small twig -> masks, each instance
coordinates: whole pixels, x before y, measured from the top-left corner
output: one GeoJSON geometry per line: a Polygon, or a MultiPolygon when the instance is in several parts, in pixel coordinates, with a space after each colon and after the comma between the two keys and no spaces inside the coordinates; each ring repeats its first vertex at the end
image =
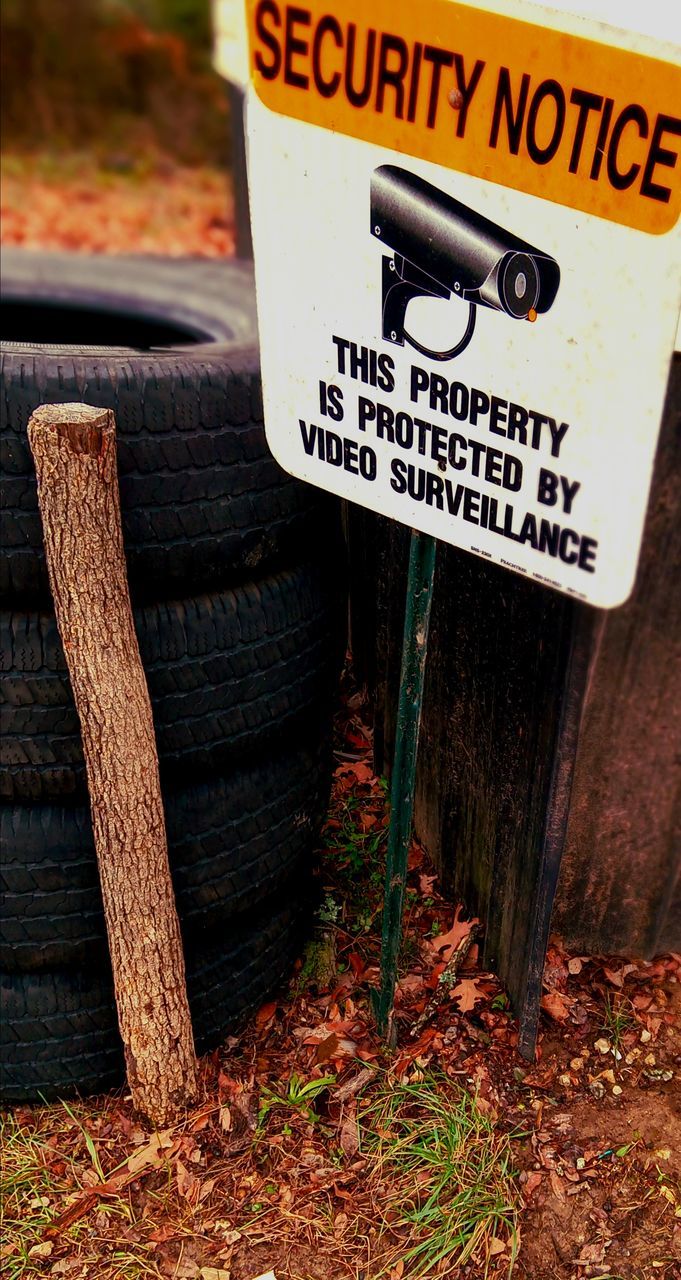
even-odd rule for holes
{"type": "Polygon", "coordinates": [[[362,1070],[353,1078],[345,1083],[337,1090],[333,1096],[333,1101],[345,1102],[349,1099],[354,1097],[359,1093],[375,1078],[376,1072],[374,1068],[367,1067],[362,1070]]]}
{"type": "Polygon", "coordinates": [[[409,1034],[412,1039],[418,1036],[428,1022],[448,997],[458,975],[458,970],[468,954],[480,928],[474,923],[470,930],[455,948],[438,980],[438,985],[426,1007],[412,1027],[409,1034]]]}

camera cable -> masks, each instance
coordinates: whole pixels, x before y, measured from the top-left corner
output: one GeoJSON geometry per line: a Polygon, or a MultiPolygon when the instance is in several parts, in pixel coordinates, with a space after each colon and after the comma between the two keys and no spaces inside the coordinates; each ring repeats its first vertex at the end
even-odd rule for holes
{"type": "Polygon", "coordinates": [[[439,352],[431,349],[423,345],[404,329],[404,337],[419,353],[434,360],[443,361],[452,359],[458,355],[467,347],[471,340],[475,329],[476,313],[476,306],[472,301],[469,305],[469,313],[466,328],[462,337],[454,347],[448,350],[439,352]]]}

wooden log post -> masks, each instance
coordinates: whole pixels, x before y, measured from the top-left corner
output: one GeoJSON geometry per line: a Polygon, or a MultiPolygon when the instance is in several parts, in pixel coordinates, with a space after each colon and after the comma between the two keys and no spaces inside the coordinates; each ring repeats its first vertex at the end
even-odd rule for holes
{"type": "Polygon", "coordinates": [[[196,1094],[196,1061],[186,989],[183,950],[170,873],[154,731],[150,703],[132,616],[122,538],[116,460],[114,413],[79,404],[43,405],[32,414],[27,433],[36,469],[47,564],[57,620],[80,722],[119,1022],[133,1104],[157,1127],[171,1123],[196,1094]]]}

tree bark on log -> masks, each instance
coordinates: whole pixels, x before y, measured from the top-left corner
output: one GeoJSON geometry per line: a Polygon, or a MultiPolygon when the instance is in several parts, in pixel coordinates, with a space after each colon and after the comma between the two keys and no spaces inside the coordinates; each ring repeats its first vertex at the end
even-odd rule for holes
{"type": "Polygon", "coordinates": [[[152,713],[132,616],[121,528],[113,412],[78,404],[41,406],[30,418],[28,436],[35,463],[47,564],[55,611],[81,727],[94,834],[127,1075],[135,1107],[158,1127],[172,1122],[196,1094],[196,1060],[186,988],[184,958],[169,865],[152,713]]]}

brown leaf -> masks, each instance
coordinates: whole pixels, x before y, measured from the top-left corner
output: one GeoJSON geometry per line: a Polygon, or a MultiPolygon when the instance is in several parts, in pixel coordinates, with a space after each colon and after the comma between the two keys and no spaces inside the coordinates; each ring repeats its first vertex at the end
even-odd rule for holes
{"type": "Polygon", "coordinates": [[[451,992],[451,998],[458,1001],[459,1011],[462,1013],[468,1012],[474,1008],[476,1003],[485,997],[478,989],[477,985],[478,979],[466,978],[458,982],[451,992]]]}
{"type": "Polygon", "coordinates": [[[541,1008],[554,1020],[558,1022],[564,1022],[569,1015],[573,1001],[558,991],[552,991],[545,994],[541,1000],[541,1008]]]}
{"type": "Polygon", "coordinates": [[[174,1141],[170,1136],[170,1130],[164,1130],[153,1134],[149,1141],[130,1156],[127,1162],[129,1172],[135,1174],[148,1167],[160,1167],[165,1164],[174,1145],[174,1141]]]}
{"type": "Polygon", "coordinates": [[[315,1045],[327,1041],[332,1034],[336,1037],[337,1043],[333,1048],[330,1057],[347,1056],[353,1056],[357,1049],[357,1042],[346,1034],[356,1028],[360,1031],[364,1028],[355,1019],[332,1019],[315,1028],[301,1027],[294,1029],[294,1035],[302,1040],[304,1045],[315,1045]]]}
{"type": "Polygon", "coordinates": [[[29,1249],[28,1254],[29,1257],[41,1259],[49,1257],[53,1251],[55,1245],[50,1241],[46,1241],[34,1245],[29,1249]]]}
{"type": "Polygon", "coordinates": [[[201,1203],[208,1199],[216,1184],[217,1178],[209,1178],[204,1181],[199,1180],[199,1187],[198,1202],[201,1203]]]}
{"type": "Polygon", "coordinates": [[[328,1061],[342,1051],[340,1049],[341,1041],[336,1033],[332,1033],[318,1044],[314,1057],[315,1063],[320,1063],[328,1061]]]}
{"type": "Polygon", "coordinates": [[[179,1258],[173,1254],[161,1255],[161,1260],[163,1273],[174,1280],[197,1280],[200,1276],[200,1267],[187,1251],[183,1251],[179,1258]]]}
{"type": "Polygon", "coordinates": [[[266,1024],[272,1020],[276,1012],[277,1006],[277,1002],[273,1001],[265,1004],[259,1009],[256,1015],[255,1021],[258,1028],[263,1028],[266,1024]]]}
{"type": "Polygon", "coordinates": [[[376,826],[378,819],[376,815],[371,813],[361,812],[359,819],[359,824],[362,830],[366,832],[372,829],[376,826]]]}
{"type": "Polygon", "coordinates": [[[446,965],[445,961],[440,961],[433,966],[431,971],[423,980],[424,984],[429,990],[433,991],[438,987],[440,975],[444,972],[446,965]]]}
{"type": "Polygon", "coordinates": [[[190,1120],[188,1126],[191,1132],[199,1132],[207,1128],[211,1120],[211,1117],[214,1111],[214,1105],[212,1100],[203,1110],[194,1115],[190,1120]]]}
{"type": "MultiPolygon", "coordinates": [[[[370,733],[364,725],[355,721],[355,724],[346,728],[345,733],[346,742],[353,746],[358,750],[363,751],[367,751],[370,746],[370,733]]],[[[352,708],[352,697],[348,702],[348,707],[355,710],[361,704],[356,703],[354,708],[352,708]]]]}
{"type": "Polygon", "coordinates": [[[408,871],[416,870],[423,864],[425,856],[425,851],[416,841],[412,840],[409,850],[407,862],[408,871]]]}
{"type": "Polygon", "coordinates": [[[221,1070],[218,1076],[218,1088],[221,1093],[225,1093],[231,1097],[240,1092],[242,1087],[240,1083],[227,1075],[221,1070]]]}
{"type": "Polygon", "coordinates": [[[356,762],[347,762],[341,765],[335,772],[335,777],[352,777],[358,783],[368,783],[376,780],[376,776],[368,765],[360,760],[356,762]]]}
{"type": "Polygon", "coordinates": [[[183,1163],[181,1159],[178,1158],[175,1165],[176,1171],[177,1186],[179,1194],[188,1201],[191,1205],[195,1206],[199,1201],[201,1186],[201,1179],[193,1174],[183,1163]]]}
{"type": "Polygon", "coordinates": [[[425,1029],[414,1043],[403,1047],[393,1069],[396,1077],[401,1078],[415,1059],[427,1055],[428,1048],[437,1035],[437,1030],[431,1027],[425,1029]]]}
{"type": "Polygon", "coordinates": [[[479,924],[478,917],[470,920],[462,920],[461,915],[463,908],[459,905],[456,909],[453,924],[449,931],[432,939],[428,940],[428,944],[432,951],[436,952],[439,958],[446,962],[452,953],[461,942],[470,932],[473,926],[479,924]]]}
{"type": "Polygon", "coordinates": [[[396,989],[397,993],[402,994],[417,991],[422,991],[424,984],[424,975],[410,973],[399,979],[396,989]]]}
{"type": "Polygon", "coordinates": [[[598,1265],[603,1262],[606,1246],[604,1242],[596,1242],[598,1243],[588,1244],[582,1246],[579,1258],[575,1259],[576,1266],[584,1266],[598,1265]]]}
{"type": "Polygon", "coordinates": [[[162,1244],[174,1238],[176,1234],[176,1229],[174,1225],[169,1224],[165,1224],[149,1232],[148,1239],[153,1243],[162,1244]]]}
{"type": "Polygon", "coordinates": [[[353,1157],[359,1149],[360,1142],[356,1111],[357,1105],[354,1099],[345,1107],[339,1133],[339,1140],[341,1148],[348,1157],[353,1157]]]}
{"type": "Polygon", "coordinates": [[[523,1085],[531,1088],[548,1090],[552,1088],[555,1083],[555,1070],[551,1065],[542,1069],[536,1069],[525,1074],[522,1081],[523,1085]]]}
{"type": "Polygon", "coordinates": [[[526,1202],[530,1199],[534,1192],[543,1180],[544,1175],[540,1170],[529,1172],[525,1183],[523,1189],[524,1198],[526,1202]]]}
{"type": "Polygon", "coordinates": [[[631,1002],[635,1009],[642,1011],[649,1009],[653,1002],[652,996],[648,994],[638,994],[633,997],[631,1002]]]}

